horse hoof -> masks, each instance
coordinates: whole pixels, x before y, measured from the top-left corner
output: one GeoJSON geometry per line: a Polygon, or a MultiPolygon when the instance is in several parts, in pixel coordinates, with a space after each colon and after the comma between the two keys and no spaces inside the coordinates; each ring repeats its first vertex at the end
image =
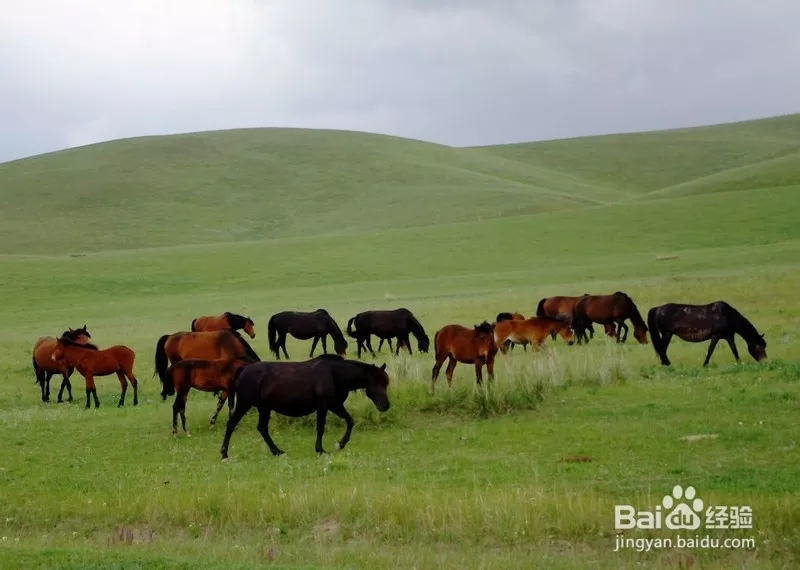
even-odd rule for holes
{"type": "Polygon", "coordinates": [[[221,462],[225,463],[229,461],[229,457],[226,456],[226,457],[221,458],[221,462]]]}
{"type": "Polygon", "coordinates": [[[186,434],[187,439],[189,437],[191,437],[191,435],[188,431],[186,434]]]}
{"type": "Polygon", "coordinates": [[[344,447],[338,442],[336,442],[334,446],[335,450],[338,451],[342,449],[344,447]]]}

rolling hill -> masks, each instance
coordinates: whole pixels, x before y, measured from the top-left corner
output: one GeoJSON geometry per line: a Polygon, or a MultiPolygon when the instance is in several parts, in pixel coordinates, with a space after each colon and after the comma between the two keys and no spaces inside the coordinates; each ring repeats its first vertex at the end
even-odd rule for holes
{"type": "Polygon", "coordinates": [[[296,129],[250,129],[138,138],[102,143],[0,164],[0,193],[5,206],[0,213],[0,253],[54,255],[77,252],[320,236],[349,235],[569,211],[586,211],[638,201],[700,195],[725,191],[797,186],[800,182],[800,114],[748,122],[649,133],[616,135],[489,147],[455,148],[401,138],[354,132],[296,129]]]}

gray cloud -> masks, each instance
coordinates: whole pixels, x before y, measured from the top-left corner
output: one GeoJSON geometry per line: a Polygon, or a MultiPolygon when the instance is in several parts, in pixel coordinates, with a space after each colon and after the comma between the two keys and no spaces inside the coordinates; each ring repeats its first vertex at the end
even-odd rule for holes
{"type": "Polygon", "coordinates": [[[457,145],[486,144],[709,123],[797,111],[800,98],[800,37],[793,28],[800,19],[800,3],[793,0],[703,0],[516,0],[496,1],[352,0],[345,3],[326,0],[168,0],[74,0],[29,0],[6,7],[0,28],[0,160],[121,137],[238,127],[279,126],[338,128],[381,132],[457,145]]]}

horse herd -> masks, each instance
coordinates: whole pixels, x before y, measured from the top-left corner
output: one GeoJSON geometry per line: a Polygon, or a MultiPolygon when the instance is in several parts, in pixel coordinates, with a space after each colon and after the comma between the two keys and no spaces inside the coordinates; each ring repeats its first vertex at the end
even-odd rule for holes
{"type": "MultiPolygon", "coordinates": [[[[325,308],[309,312],[286,311],[275,314],[268,320],[268,345],[278,362],[263,362],[239,331],[254,339],[256,335],[253,319],[232,313],[193,319],[190,330],[163,335],[156,343],[155,370],[162,384],[162,400],[174,394],[172,433],[178,435],[177,418],[187,436],[185,408],[191,388],[220,395],[211,423],[212,427],[227,400],[230,414],[221,451],[224,460],[232,434],[240,420],[254,406],[259,412],[258,429],[273,455],[283,454],[268,434],[271,412],[296,417],[317,413],[316,452],[323,453],[322,440],[328,411],[345,420],[346,431],[336,448],[343,448],[349,441],[354,421],[343,406],[350,392],[362,389],[380,412],[390,408],[387,390],[390,381],[384,367],[344,358],[349,346],[341,329],[325,308]],[[281,351],[287,361],[286,338],[290,335],[301,340],[313,340],[308,361],[281,362],[281,351]],[[331,337],[335,354],[327,353],[327,336],[331,337]],[[323,354],[313,358],[317,345],[321,343],[323,354]]],[[[556,296],[540,299],[535,317],[527,318],[516,312],[500,312],[491,324],[488,320],[471,327],[448,323],[435,333],[431,392],[445,360],[448,385],[458,362],[474,365],[477,384],[481,384],[484,365],[491,381],[496,353],[508,353],[517,344],[537,350],[547,339],[560,337],[570,345],[584,343],[594,336],[593,324],[603,325],[605,334],[624,344],[630,320],[637,343],[648,344],[648,333],[661,364],[671,365],[666,352],[673,335],[692,343],[711,340],[703,366],[707,365],[719,340],[725,339],[738,363],[740,359],[733,336],[742,335],[754,360],[766,359],[766,340],[747,319],[724,300],[702,305],[670,303],[650,308],[646,324],[631,297],[619,291],[609,295],[556,296]]],[[[75,369],[85,378],[86,407],[100,407],[94,377],[116,374],[122,387],[118,406],[123,406],[129,382],[133,389],[133,404],[138,405],[138,382],[133,372],[135,353],[125,345],[101,349],[92,344],[86,325],[54,337],[39,337],[33,348],[33,365],[43,401],[49,401],[51,376],[63,375],[57,401],[61,402],[66,388],[69,402],[73,400],[69,377],[75,369]]],[[[379,338],[378,352],[385,341],[397,355],[403,347],[412,354],[410,336],[415,336],[419,352],[429,352],[430,340],[421,324],[407,308],[361,312],[347,321],[346,334],[356,341],[358,359],[366,349],[375,357],[371,336],[379,338]]]]}

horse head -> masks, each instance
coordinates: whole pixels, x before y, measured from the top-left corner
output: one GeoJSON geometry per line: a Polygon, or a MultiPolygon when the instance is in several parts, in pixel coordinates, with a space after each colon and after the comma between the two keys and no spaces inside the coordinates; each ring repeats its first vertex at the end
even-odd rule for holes
{"type": "Polygon", "coordinates": [[[767,359],[766,347],[767,345],[764,334],[759,334],[756,339],[754,339],[750,342],[748,342],[748,351],[755,360],[759,361],[767,359]]]}
{"type": "Polygon", "coordinates": [[[388,397],[387,390],[389,383],[389,377],[386,371],[386,364],[384,363],[379,367],[374,365],[370,365],[365,392],[367,396],[374,404],[380,412],[386,412],[390,407],[390,402],[388,397]]]}
{"type": "Polygon", "coordinates": [[[256,338],[256,334],[254,328],[254,323],[252,319],[248,317],[245,317],[243,327],[244,332],[252,339],[256,338]]]}

